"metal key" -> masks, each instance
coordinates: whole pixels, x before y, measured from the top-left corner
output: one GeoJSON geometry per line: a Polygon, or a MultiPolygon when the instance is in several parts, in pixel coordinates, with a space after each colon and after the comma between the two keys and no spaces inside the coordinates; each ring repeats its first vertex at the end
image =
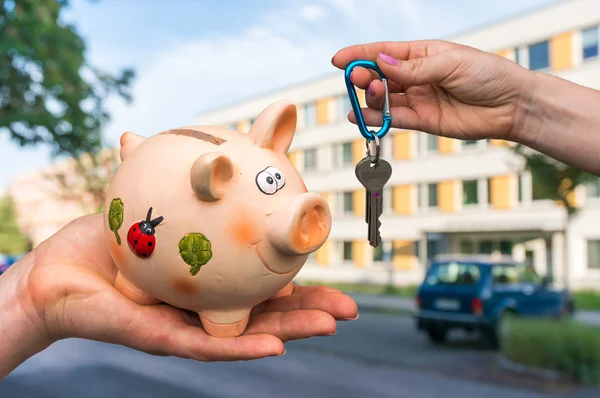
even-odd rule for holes
{"type": "Polygon", "coordinates": [[[379,230],[381,223],[379,219],[382,213],[383,193],[383,188],[390,178],[392,173],[391,165],[386,161],[380,158],[373,164],[373,158],[368,156],[360,161],[355,168],[355,173],[358,180],[366,188],[366,213],[365,217],[368,225],[368,239],[371,246],[376,247],[381,244],[381,238],[379,230]]]}

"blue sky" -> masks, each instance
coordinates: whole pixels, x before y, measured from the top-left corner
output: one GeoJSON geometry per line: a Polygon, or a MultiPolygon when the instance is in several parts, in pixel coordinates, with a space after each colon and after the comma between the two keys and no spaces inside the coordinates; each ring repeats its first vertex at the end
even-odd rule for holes
{"type": "MultiPolygon", "coordinates": [[[[64,17],[74,22],[87,42],[88,55],[95,65],[110,70],[132,65],[136,70],[137,77],[133,87],[134,103],[128,106],[116,98],[108,102],[112,120],[105,130],[106,138],[116,145],[122,132],[129,130],[148,137],[168,128],[193,124],[199,112],[283,86],[308,80],[336,71],[329,62],[336,50],[348,45],[383,40],[406,40],[442,38],[553,3],[558,0],[317,0],[268,0],[252,1],[230,0],[72,0],[72,5],[64,17]]],[[[43,167],[51,161],[44,148],[20,148],[10,141],[6,133],[0,136],[0,191],[4,190],[16,175],[43,167]]]]}

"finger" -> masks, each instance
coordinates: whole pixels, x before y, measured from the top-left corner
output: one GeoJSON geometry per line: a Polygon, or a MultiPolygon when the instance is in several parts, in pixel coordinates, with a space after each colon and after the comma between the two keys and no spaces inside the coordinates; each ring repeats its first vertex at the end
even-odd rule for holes
{"type": "Polygon", "coordinates": [[[345,69],[350,62],[357,60],[368,60],[375,61],[380,53],[388,54],[398,59],[404,60],[421,57],[428,55],[432,55],[440,51],[461,46],[457,44],[440,40],[419,40],[417,41],[398,42],[388,41],[376,42],[368,44],[355,45],[344,48],[340,50],[333,56],[331,61],[333,65],[341,69],[345,69]]]}
{"type": "Polygon", "coordinates": [[[350,319],[355,318],[358,312],[358,308],[356,302],[350,297],[342,293],[311,293],[309,294],[296,294],[285,296],[269,302],[263,303],[257,313],[280,312],[287,312],[301,310],[317,310],[326,312],[336,319],[350,319]]]}
{"type": "Polygon", "coordinates": [[[262,334],[266,334],[275,336],[284,342],[321,335],[330,335],[336,332],[336,320],[330,315],[325,312],[316,310],[303,310],[291,312],[271,312],[260,314],[252,318],[244,335],[262,334]]]}
{"type": "Polygon", "coordinates": [[[218,338],[210,336],[202,328],[188,324],[184,311],[168,305],[141,306],[115,293],[103,300],[106,304],[99,313],[98,309],[74,329],[78,331],[76,336],[125,346],[155,355],[163,355],[194,359],[202,361],[225,361],[253,359],[281,355],[284,351],[283,342],[274,336],[264,335],[256,335],[249,338],[218,338]]]}
{"type": "MultiPolygon", "coordinates": [[[[366,90],[372,81],[380,81],[380,77],[378,73],[374,71],[368,70],[364,68],[359,68],[354,70],[351,75],[351,80],[355,85],[361,89],[366,90]]],[[[388,89],[390,93],[401,93],[406,92],[407,86],[399,84],[388,78],[388,89]]]]}
{"type": "MultiPolygon", "coordinates": [[[[423,130],[423,122],[416,111],[408,107],[398,106],[391,107],[392,123],[393,128],[413,130],[426,131],[430,132],[429,129],[423,130]]],[[[368,108],[362,108],[363,118],[367,126],[382,126],[383,118],[381,110],[379,110],[368,108]]],[[[351,113],[348,118],[350,122],[357,124],[356,119],[353,113],[351,113]]]]}
{"type": "Polygon", "coordinates": [[[370,108],[379,110],[383,109],[383,106],[385,102],[385,87],[381,81],[377,80],[373,80],[367,89],[365,97],[367,106],[370,108]]]}
{"type": "Polygon", "coordinates": [[[453,74],[460,66],[464,60],[459,51],[447,50],[431,56],[407,60],[403,60],[386,56],[378,56],[376,62],[386,76],[390,79],[399,84],[407,86],[420,86],[430,84],[441,84],[453,74]]]}
{"type": "Polygon", "coordinates": [[[294,284],[293,294],[302,294],[319,292],[322,293],[343,293],[340,290],[329,286],[321,285],[313,285],[305,286],[294,284]]]}
{"type": "Polygon", "coordinates": [[[249,360],[282,355],[285,351],[283,341],[273,334],[259,333],[230,338],[223,338],[210,336],[202,329],[191,325],[170,330],[167,336],[162,335],[162,340],[155,341],[154,345],[163,345],[169,354],[184,358],[190,358],[202,361],[228,361],[249,360]]]}

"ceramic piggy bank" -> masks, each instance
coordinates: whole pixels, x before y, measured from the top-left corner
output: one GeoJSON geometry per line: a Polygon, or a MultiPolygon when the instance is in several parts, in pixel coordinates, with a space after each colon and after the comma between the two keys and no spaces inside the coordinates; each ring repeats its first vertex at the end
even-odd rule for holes
{"type": "Polygon", "coordinates": [[[270,298],[292,293],[292,280],[302,267],[310,253],[318,249],[328,237],[331,225],[331,217],[328,205],[320,195],[308,192],[299,174],[286,156],[296,128],[296,107],[289,102],[278,102],[268,107],[259,115],[248,134],[217,127],[201,126],[174,129],[146,138],[127,132],[122,135],[120,155],[122,160],[108,190],[105,208],[105,231],[110,253],[118,269],[115,287],[138,304],[149,305],[162,302],[198,313],[206,333],[219,337],[237,336],[245,331],[252,307],[270,298]]]}

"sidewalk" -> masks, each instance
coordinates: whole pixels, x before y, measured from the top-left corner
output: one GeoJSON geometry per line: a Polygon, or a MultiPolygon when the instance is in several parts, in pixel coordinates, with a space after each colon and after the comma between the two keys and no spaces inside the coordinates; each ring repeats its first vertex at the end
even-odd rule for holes
{"type": "MultiPolygon", "coordinates": [[[[367,308],[390,309],[395,310],[416,311],[415,300],[412,298],[401,297],[395,296],[385,296],[354,293],[347,293],[356,301],[360,312],[360,307],[367,308]]],[[[596,326],[600,326],[600,312],[594,311],[576,311],[574,319],[579,322],[590,325],[596,326]]]]}

